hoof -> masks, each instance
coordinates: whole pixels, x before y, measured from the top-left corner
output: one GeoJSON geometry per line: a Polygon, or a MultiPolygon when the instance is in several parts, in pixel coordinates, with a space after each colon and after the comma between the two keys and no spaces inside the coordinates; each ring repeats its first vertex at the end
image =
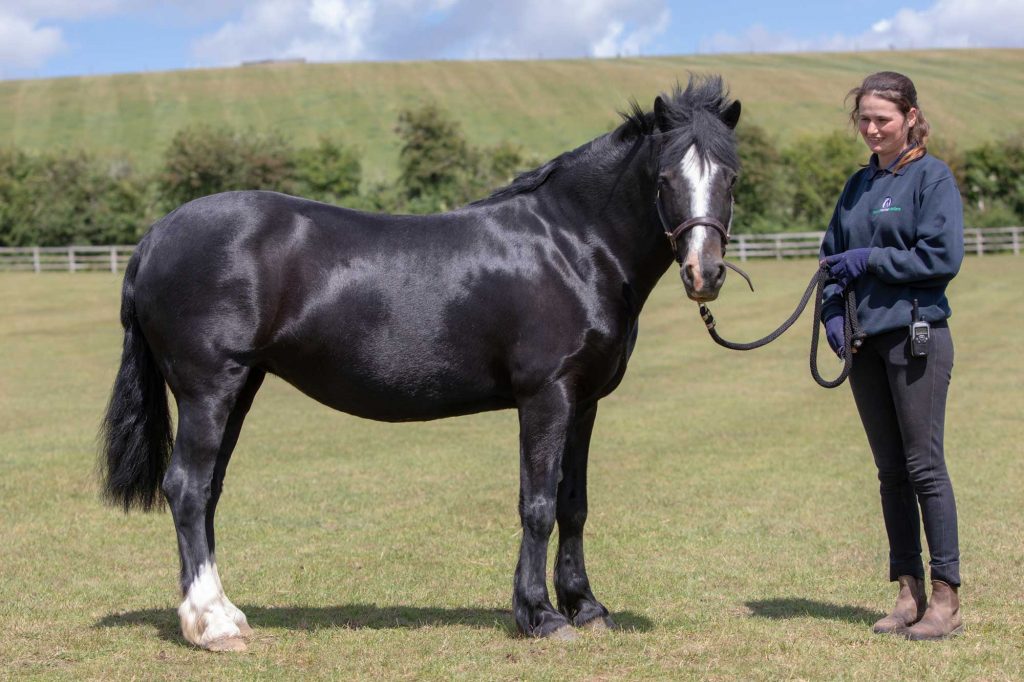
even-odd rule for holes
{"type": "Polygon", "coordinates": [[[962,635],[964,631],[963,625],[962,625],[947,633],[933,634],[925,634],[923,635],[916,633],[909,629],[901,630],[896,633],[912,641],[941,641],[958,637],[962,635]]]}
{"type": "Polygon", "coordinates": [[[569,625],[564,625],[543,636],[547,639],[559,641],[574,641],[580,638],[575,630],[569,625]]]}
{"type": "Polygon", "coordinates": [[[902,635],[905,628],[905,626],[889,627],[876,627],[878,626],[872,628],[872,633],[876,635],[902,635]]]}
{"type": "Polygon", "coordinates": [[[609,616],[595,618],[583,624],[581,627],[586,630],[596,632],[603,632],[617,629],[617,626],[609,616]]]}
{"type": "Polygon", "coordinates": [[[247,639],[253,637],[255,633],[254,629],[246,623],[241,623],[243,624],[238,624],[239,632],[240,630],[239,636],[247,639]]]}
{"type": "Polygon", "coordinates": [[[241,652],[247,650],[247,646],[244,640],[238,636],[230,636],[217,639],[209,643],[205,648],[211,651],[218,652],[241,652]]]}

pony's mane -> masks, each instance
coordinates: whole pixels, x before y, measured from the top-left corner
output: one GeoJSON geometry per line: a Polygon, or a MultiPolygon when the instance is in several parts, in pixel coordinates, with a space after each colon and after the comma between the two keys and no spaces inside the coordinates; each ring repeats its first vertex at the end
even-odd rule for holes
{"type": "Polygon", "coordinates": [[[739,161],[732,132],[722,121],[722,115],[732,103],[721,76],[699,76],[691,75],[684,90],[678,82],[670,95],[662,93],[661,98],[665,106],[666,130],[659,130],[655,115],[652,111],[645,111],[634,98],[628,101],[628,111],[618,112],[624,122],[613,131],[559,156],[536,169],[520,174],[508,185],[497,190],[486,198],[474,203],[479,204],[534,191],[561,169],[568,166],[592,149],[609,143],[615,145],[633,142],[643,137],[658,135],[663,137],[663,149],[660,156],[661,167],[666,168],[679,163],[691,145],[696,145],[698,154],[706,162],[712,159],[738,171],[739,161]]]}
{"type": "Polygon", "coordinates": [[[531,192],[540,187],[559,167],[563,166],[566,158],[574,155],[578,149],[571,152],[566,152],[537,168],[520,174],[508,185],[496,190],[486,198],[471,203],[471,205],[479,204],[531,192]]]}

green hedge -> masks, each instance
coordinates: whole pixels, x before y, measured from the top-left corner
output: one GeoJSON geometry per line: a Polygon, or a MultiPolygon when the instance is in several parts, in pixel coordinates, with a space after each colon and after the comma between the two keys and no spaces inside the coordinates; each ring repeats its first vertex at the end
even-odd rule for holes
{"type": "MultiPolygon", "coordinates": [[[[470,145],[457,121],[433,103],[400,112],[394,131],[401,141],[398,178],[393,182],[363,186],[359,150],[341,140],[324,137],[315,146],[297,148],[279,134],[210,126],[185,127],[173,137],[155,173],[143,174],[126,161],[99,158],[78,150],[33,154],[14,148],[0,148],[0,246],[50,246],[134,243],[151,223],[172,208],[199,196],[235,189],[270,189],[367,210],[414,213],[443,211],[470,202],[511,181],[517,172],[539,165],[543,161],[506,142],[490,149],[470,145]]],[[[760,127],[741,124],[737,132],[743,170],[736,191],[737,204],[734,228],[737,233],[824,230],[846,178],[864,162],[867,152],[851,131],[804,137],[783,149],[760,127]]],[[[930,148],[951,165],[963,194],[968,225],[981,227],[1022,223],[1024,215],[1024,136],[1018,133],[963,152],[939,139],[930,148]]]]}

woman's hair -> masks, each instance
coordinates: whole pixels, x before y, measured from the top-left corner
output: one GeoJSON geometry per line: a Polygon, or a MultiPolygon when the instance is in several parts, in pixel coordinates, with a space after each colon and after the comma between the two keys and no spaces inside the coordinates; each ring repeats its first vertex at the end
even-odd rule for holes
{"type": "Polygon", "coordinates": [[[854,126],[858,125],[860,103],[863,96],[873,95],[892,102],[905,117],[913,107],[917,109],[917,117],[915,125],[910,128],[907,141],[914,147],[901,158],[895,168],[897,170],[926,154],[926,146],[930,131],[930,127],[917,101],[916,87],[908,77],[896,72],[885,71],[872,74],[866,77],[860,86],[850,90],[846,97],[847,101],[852,97],[854,101],[850,114],[850,119],[854,126]]]}

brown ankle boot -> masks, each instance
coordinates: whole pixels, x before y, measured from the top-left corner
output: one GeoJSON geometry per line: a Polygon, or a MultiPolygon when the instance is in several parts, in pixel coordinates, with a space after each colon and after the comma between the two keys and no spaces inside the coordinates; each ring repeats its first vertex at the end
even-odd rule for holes
{"type": "Polygon", "coordinates": [[[904,575],[897,577],[900,589],[893,612],[875,623],[872,629],[874,633],[879,634],[893,633],[902,628],[906,628],[916,623],[924,616],[927,604],[926,600],[924,580],[908,575],[904,575]]]}
{"type": "Polygon", "coordinates": [[[941,640],[956,636],[964,632],[959,609],[958,587],[954,587],[943,581],[932,580],[932,595],[926,611],[920,621],[911,627],[903,629],[898,633],[912,640],[941,640]]]}

